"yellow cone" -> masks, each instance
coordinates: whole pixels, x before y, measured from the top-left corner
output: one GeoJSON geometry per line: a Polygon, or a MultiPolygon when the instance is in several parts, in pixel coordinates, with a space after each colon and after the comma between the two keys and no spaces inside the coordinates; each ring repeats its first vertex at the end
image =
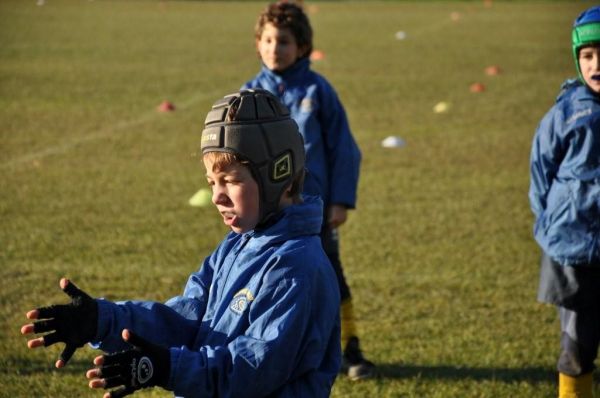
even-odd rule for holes
{"type": "Polygon", "coordinates": [[[211,202],[212,198],[212,194],[210,190],[206,189],[202,188],[204,189],[201,189],[197,192],[190,198],[188,203],[192,206],[197,207],[203,207],[207,206],[212,203],[211,202]]]}

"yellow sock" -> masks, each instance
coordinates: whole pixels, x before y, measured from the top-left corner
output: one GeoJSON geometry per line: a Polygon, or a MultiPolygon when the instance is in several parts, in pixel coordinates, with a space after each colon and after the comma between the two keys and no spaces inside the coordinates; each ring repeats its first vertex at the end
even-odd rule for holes
{"type": "Polygon", "coordinates": [[[342,348],[346,347],[346,345],[351,337],[357,336],[355,323],[354,318],[354,314],[353,307],[351,299],[347,299],[342,302],[340,307],[341,325],[341,336],[342,348]]]}
{"type": "Polygon", "coordinates": [[[592,372],[576,377],[572,377],[562,373],[559,373],[559,398],[593,398],[593,383],[592,372]]]}

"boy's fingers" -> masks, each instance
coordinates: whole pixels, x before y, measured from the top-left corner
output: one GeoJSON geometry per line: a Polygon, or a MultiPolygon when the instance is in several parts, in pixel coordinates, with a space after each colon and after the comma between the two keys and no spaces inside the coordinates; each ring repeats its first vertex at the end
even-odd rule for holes
{"type": "Polygon", "coordinates": [[[62,360],[65,364],[70,360],[77,348],[76,346],[71,345],[67,344],[64,349],[60,356],[60,360],[62,360]]]}
{"type": "Polygon", "coordinates": [[[94,365],[99,366],[103,365],[104,363],[104,356],[102,355],[95,357],[93,361],[94,365]]]}
{"type": "Polygon", "coordinates": [[[42,346],[44,346],[44,339],[45,338],[41,337],[40,338],[29,340],[27,344],[29,348],[34,348],[42,346]]]}
{"type": "Polygon", "coordinates": [[[122,333],[122,337],[125,341],[134,346],[144,349],[144,348],[148,348],[150,344],[144,339],[136,334],[127,329],[124,329],[122,333]]]}
{"type": "Polygon", "coordinates": [[[62,281],[61,279],[61,286],[63,291],[72,298],[76,298],[81,296],[85,296],[86,294],[81,291],[77,286],[68,280],[67,279],[63,279],[62,281]],[[65,281],[64,283],[63,285],[63,281],[65,281]]]}
{"type": "Polygon", "coordinates": [[[119,376],[110,377],[106,377],[102,379],[104,384],[104,388],[108,389],[111,388],[124,385],[126,384],[124,377],[119,375],[119,376]]]}
{"type": "Polygon", "coordinates": [[[33,332],[36,333],[42,333],[50,331],[56,330],[56,320],[54,319],[50,319],[48,320],[44,320],[35,322],[33,325],[33,332]]]}
{"type": "Polygon", "coordinates": [[[26,313],[26,317],[29,319],[38,319],[38,317],[39,311],[36,309],[32,310],[31,310],[26,313]]]}
{"type": "Polygon", "coordinates": [[[122,352],[118,352],[118,353],[109,354],[104,356],[102,360],[102,365],[106,367],[114,365],[119,365],[124,358],[126,353],[122,352]]]}
{"type": "Polygon", "coordinates": [[[102,374],[100,370],[101,369],[95,368],[91,369],[89,369],[86,373],[86,378],[91,379],[96,379],[100,378],[102,374]]]}
{"type": "Polygon", "coordinates": [[[121,366],[117,365],[113,366],[103,366],[99,371],[103,378],[108,379],[120,376],[123,370],[121,366]]]}
{"type": "Polygon", "coordinates": [[[30,312],[36,311],[35,318],[29,318],[32,319],[47,319],[54,318],[56,315],[57,305],[51,305],[53,306],[43,307],[39,308],[30,312]]]}
{"type": "Polygon", "coordinates": [[[91,380],[88,384],[90,388],[103,388],[105,387],[105,383],[103,379],[96,378],[96,379],[91,380]]]}
{"type": "Polygon", "coordinates": [[[59,282],[59,287],[60,285],[61,290],[64,290],[68,283],[70,282],[69,279],[62,277],[59,282]]]}
{"type": "Polygon", "coordinates": [[[20,331],[22,332],[20,333],[24,335],[33,333],[34,329],[34,325],[32,324],[28,324],[23,326],[22,326],[20,331]]]}
{"type": "Polygon", "coordinates": [[[54,344],[58,342],[60,342],[60,338],[59,338],[57,333],[55,332],[45,335],[41,338],[43,341],[44,346],[49,346],[54,344]]]}

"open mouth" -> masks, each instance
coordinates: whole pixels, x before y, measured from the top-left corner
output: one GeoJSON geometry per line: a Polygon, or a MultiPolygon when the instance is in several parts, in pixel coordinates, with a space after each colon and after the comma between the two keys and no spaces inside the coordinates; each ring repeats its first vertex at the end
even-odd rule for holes
{"type": "Polygon", "coordinates": [[[224,223],[229,226],[233,224],[237,219],[237,217],[233,212],[229,211],[222,211],[221,214],[223,218],[224,223]]]}
{"type": "Polygon", "coordinates": [[[600,81],[600,73],[599,75],[595,75],[591,76],[591,79],[595,81],[600,81]]]}

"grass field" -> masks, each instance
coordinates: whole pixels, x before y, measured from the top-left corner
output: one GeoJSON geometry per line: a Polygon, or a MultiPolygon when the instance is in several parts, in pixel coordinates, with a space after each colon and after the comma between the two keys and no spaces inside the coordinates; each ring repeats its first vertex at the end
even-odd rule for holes
{"type": "MultiPolygon", "coordinates": [[[[378,364],[379,378],[354,384],[341,376],[335,383],[332,397],[552,397],[556,389],[554,366],[558,348],[558,324],[554,308],[535,303],[539,252],[531,236],[532,219],[527,202],[529,148],[534,129],[551,104],[563,79],[575,75],[569,44],[572,19],[595,2],[307,2],[315,33],[315,45],[326,57],[312,65],[335,85],[344,103],[363,156],[358,208],[341,231],[343,260],[354,297],[364,349],[369,358],[378,364]],[[389,135],[401,136],[407,145],[396,149],[381,148],[380,141],[389,135]],[[442,100],[451,104],[448,112],[436,114],[431,109],[442,100]],[[491,77],[483,72],[488,65],[499,65],[502,73],[491,77]],[[468,87],[476,81],[485,84],[486,91],[472,94],[468,87]],[[403,41],[395,37],[400,30],[407,35],[403,41]]],[[[4,0],[0,2],[0,336],[0,397],[101,397],[87,388],[83,373],[96,353],[87,347],[78,352],[69,367],[57,372],[52,366],[60,348],[30,351],[19,331],[28,309],[65,300],[57,285],[60,276],[68,276],[95,297],[164,300],[179,293],[189,275],[227,232],[215,210],[190,207],[186,202],[205,182],[196,152],[205,115],[214,100],[236,89],[259,69],[252,34],[255,18],[265,3],[48,0],[41,6],[34,0],[4,0]],[[166,98],[178,107],[174,113],[158,113],[155,107],[166,98]]],[[[135,393],[139,396],[170,396],[157,389],[135,393]]]]}

